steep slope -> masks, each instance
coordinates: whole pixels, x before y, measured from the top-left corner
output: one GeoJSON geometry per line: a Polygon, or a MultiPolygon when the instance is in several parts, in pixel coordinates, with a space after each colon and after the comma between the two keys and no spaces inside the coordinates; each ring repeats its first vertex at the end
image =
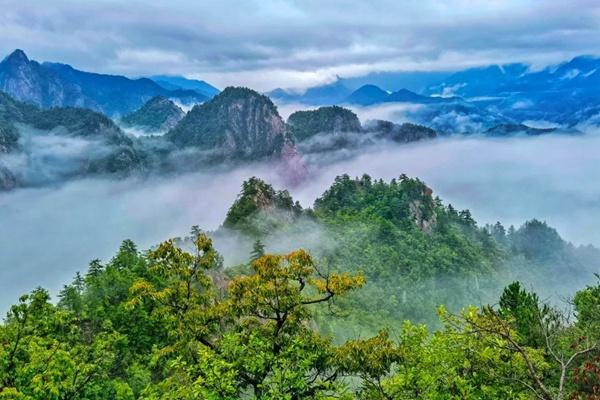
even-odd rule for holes
{"type": "Polygon", "coordinates": [[[162,132],[167,131],[175,127],[180,120],[185,116],[185,112],[173,102],[166,98],[158,96],[151,99],[138,110],[126,116],[120,121],[123,126],[128,127],[133,127],[142,129],[148,132],[162,132]]]}
{"type": "Polygon", "coordinates": [[[328,106],[326,107],[321,107],[315,110],[301,111],[297,111],[290,115],[287,122],[288,128],[294,139],[300,142],[308,139],[320,133],[327,133],[334,134],[346,132],[361,132],[362,130],[360,122],[356,114],[348,109],[337,106],[328,106]]]}
{"type": "Polygon", "coordinates": [[[228,87],[208,102],[194,107],[179,123],[174,129],[167,133],[166,138],[179,147],[192,147],[213,152],[215,157],[221,158],[250,160],[276,156],[280,155],[285,145],[290,143],[285,129],[285,125],[272,101],[267,97],[247,88],[235,87],[228,87]]]}
{"type": "Polygon", "coordinates": [[[140,107],[149,99],[158,95],[175,98],[187,103],[204,101],[207,97],[193,90],[168,90],[149,79],[130,79],[126,77],[91,73],[77,70],[68,65],[56,63],[45,63],[41,64],[28,58],[22,50],[16,50],[0,63],[0,90],[5,92],[17,100],[36,105],[43,108],[68,106],[92,109],[113,116],[123,115],[132,112],[140,107]]]}
{"type": "Polygon", "coordinates": [[[22,50],[16,50],[0,62],[0,90],[9,94],[17,100],[34,104],[44,107],[62,106],[66,104],[93,107],[93,102],[83,98],[79,87],[71,83],[63,81],[55,72],[46,68],[35,61],[30,60],[22,50]]]}

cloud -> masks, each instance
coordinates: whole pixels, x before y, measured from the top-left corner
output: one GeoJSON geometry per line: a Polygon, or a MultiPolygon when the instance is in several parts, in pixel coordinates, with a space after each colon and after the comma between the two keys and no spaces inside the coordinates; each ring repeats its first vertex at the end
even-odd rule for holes
{"type": "MultiPolygon", "coordinates": [[[[565,238],[578,244],[600,244],[600,233],[596,227],[600,217],[600,173],[599,134],[583,136],[552,136],[506,139],[463,138],[441,139],[406,145],[381,143],[365,149],[321,156],[308,166],[308,178],[303,184],[288,187],[285,179],[270,165],[261,163],[211,172],[205,171],[185,175],[114,181],[95,179],[80,180],[54,187],[23,189],[0,194],[0,220],[10,233],[1,237],[0,248],[0,310],[13,303],[19,295],[40,284],[56,293],[77,271],[84,271],[92,258],[108,259],[115,253],[122,239],[131,238],[143,250],[169,237],[185,235],[193,224],[211,231],[219,226],[240,190],[242,181],[254,175],[261,177],[279,189],[288,188],[294,198],[307,208],[330,186],[336,176],[345,173],[357,177],[365,173],[388,180],[403,173],[423,179],[444,201],[460,209],[469,208],[480,224],[501,221],[506,225],[518,225],[531,218],[545,220],[565,238]]],[[[232,247],[225,240],[217,243],[224,251],[232,247]]]]}
{"type": "Polygon", "coordinates": [[[225,0],[218,2],[202,2],[187,0],[165,2],[159,1],[73,0],[41,1],[4,0],[0,26],[3,42],[0,48],[5,54],[17,46],[23,48],[36,59],[68,62],[82,69],[134,75],[161,73],[176,73],[208,79],[221,87],[233,84],[246,84],[260,90],[267,90],[276,86],[301,87],[331,81],[336,75],[353,76],[375,71],[418,70],[445,70],[498,62],[525,61],[540,65],[556,62],[581,53],[600,54],[600,45],[595,39],[600,32],[600,4],[594,0],[559,1],[490,1],[474,3],[466,0],[403,2],[384,0],[373,2],[333,0],[326,3],[314,0],[302,1],[225,0]]]}

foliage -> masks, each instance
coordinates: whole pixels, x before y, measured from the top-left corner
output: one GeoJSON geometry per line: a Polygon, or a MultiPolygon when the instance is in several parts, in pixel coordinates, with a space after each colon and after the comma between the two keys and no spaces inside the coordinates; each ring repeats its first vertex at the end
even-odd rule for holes
{"type": "Polygon", "coordinates": [[[185,115],[184,111],[174,103],[168,99],[161,96],[157,96],[152,98],[139,109],[132,113],[127,115],[120,120],[122,124],[129,127],[139,127],[150,132],[155,132],[166,131],[174,127],[185,115]]]}
{"type": "Polygon", "coordinates": [[[337,106],[328,106],[326,107],[321,107],[315,110],[299,111],[292,113],[289,117],[287,123],[288,128],[293,138],[299,142],[303,141],[319,133],[328,132],[334,133],[345,132],[361,132],[362,129],[358,118],[355,113],[348,109],[337,106]]]}

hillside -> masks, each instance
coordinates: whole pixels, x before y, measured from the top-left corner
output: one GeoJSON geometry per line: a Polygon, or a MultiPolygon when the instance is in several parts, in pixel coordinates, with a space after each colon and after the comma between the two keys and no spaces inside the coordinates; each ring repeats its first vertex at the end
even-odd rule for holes
{"type": "Polygon", "coordinates": [[[19,186],[35,186],[64,181],[68,179],[94,174],[102,175],[106,174],[123,176],[144,169],[144,156],[133,140],[128,136],[110,119],[103,115],[88,109],[68,107],[58,107],[47,109],[41,109],[29,104],[18,102],[0,91],[0,153],[6,153],[25,160],[15,164],[2,164],[2,176],[0,189],[9,190],[19,186]]]}
{"type": "Polygon", "coordinates": [[[121,124],[126,127],[134,127],[152,133],[161,132],[165,132],[175,127],[180,120],[185,116],[185,112],[178,106],[170,100],[163,97],[158,96],[151,99],[138,110],[126,116],[120,120],[121,124]]]}
{"type": "MultiPolygon", "coordinates": [[[[468,210],[457,211],[450,205],[444,205],[422,181],[403,176],[388,183],[365,176],[353,179],[346,175],[337,178],[328,190],[314,202],[313,210],[293,209],[294,202],[287,192],[278,192],[260,180],[253,179],[244,183],[242,194],[230,209],[224,227],[242,232],[250,244],[258,238],[269,250],[286,251],[285,242],[308,249],[313,254],[326,260],[331,269],[341,272],[363,272],[368,282],[361,291],[351,295],[340,304],[349,314],[343,318],[320,320],[322,329],[344,336],[345,332],[372,334],[384,326],[396,326],[406,319],[434,324],[436,320],[434,311],[440,303],[455,311],[466,305],[492,301],[505,285],[516,279],[536,285],[541,292],[558,287],[561,276],[568,273],[573,284],[586,284],[600,266],[600,262],[591,260],[586,248],[577,248],[564,241],[552,228],[537,220],[529,221],[518,229],[506,229],[499,223],[494,226],[478,226],[468,210]],[[283,201],[276,201],[277,196],[283,196],[283,201]]],[[[600,256],[600,249],[593,249],[595,255],[600,256]]],[[[217,232],[217,238],[224,234],[217,232]]]]}
{"type": "Polygon", "coordinates": [[[325,133],[334,135],[345,132],[360,132],[362,128],[356,114],[350,110],[336,106],[322,107],[315,110],[299,111],[293,113],[288,117],[287,125],[290,132],[296,141],[301,142],[321,133],[325,133]]]}
{"type": "Polygon", "coordinates": [[[144,252],[125,239],[114,256],[105,262],[93,260],[84,274],[77,273],[53,302],[48,291],[38,287],[20,298],[0,324],[0,352],[13,361],[0,364],[0,383],[6,393],[33,397],[50,383],[60,393],[71,393],[74,381],[82,399],[104,399],[106,393],[132,398],[197,398],[198,393],[207,398],[342,398],[350,400],[411,400],[418,397],[446,399],[450,392],[462,399],[535,399],[537,391],[528,381],[537,377],[537,387],[583,399],[593,392],[594,374],[585,375],[580,371],[595,371],[600,348],[599,319],[600,287],[591,274],[598,269],[599,249],[577,248],[563,241],[555,230],[537,219],[507,230],[500,224],[479,228],[467,209],[459,212],[443,204],[421,180],[402,175],[390,182],[342,175],[315,201],[313,210],[303,210],[286,191],[278,191],[256,177],[245,182],[222,227],[209,235],[196,226],[188,237],[167,240],[144,252]],[[216,247],[220,235],[232,235],[238,246],[246,237],[255,243],[240,265],[226,265],[216,247]],[[576,317],[541,301],[546,283],[569,294],[576,317]],[[583,284],[576,292],[563,286],[565,275],[583,284]],[[557,350],[573,361],[568,365],[559,361],[557,350]],[[534,284],[542,294],[526,289],[534,284]],[[584,258],[596,260],[586,265],[584,258]]]}
{"type": "Polygon", "coordinates": [[[180,148],[189,147],[212,151],[217,158],[248,160],[273,157],[278,157],[286,144],[290,143],[283,121],[279,115],[277,109],[268,97],[246,88],[229,87],[209,101],[201,105],[195,106],[177,125],[174,129],[167,133],[166,138],[180,148]]]}

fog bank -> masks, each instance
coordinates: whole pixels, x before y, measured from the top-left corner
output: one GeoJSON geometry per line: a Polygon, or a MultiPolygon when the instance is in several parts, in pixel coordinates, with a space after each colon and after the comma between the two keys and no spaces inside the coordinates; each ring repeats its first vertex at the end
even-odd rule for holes
{"type": "MultiPolygon", "coordinates": [[[[133,239],[142,250],[167,238],[186,234],[193,224],[211,231],[219,226],[245,179],[256,174],[280,189],[285,187],[285,179],[268,165],[257,164],[213,173],[200,172],[176,177],[118,181],[102,180],[83,180],[41,189],[22,189],[0,195],[0,312],[4,312],[20,295],[38,286],[47,287],[54,295],[78,271],[85,272],[88,262],[94,258],[107,259],[113,255],[124,238],[133,239]]],[[[464,138],[442,139],[408,145],[381,144],[359,154],[340,157],[322,155],[318,164],[309,164],[309,176],[302,185],[287,188],[306,208],[329,187],[336,175],[347,173],[352,176],[367,174],[388,180],[403,173],[424,180],[445,203],[451,203],[458,208],[469,208],[480,224],[502,221],[506,225],[518,225],[531,218],[546,220],[566,239],[578,244],[592,243],[600,246],[600,151],[600,135],[578,137],[556,136],[504,139],[464,138]]]]}

